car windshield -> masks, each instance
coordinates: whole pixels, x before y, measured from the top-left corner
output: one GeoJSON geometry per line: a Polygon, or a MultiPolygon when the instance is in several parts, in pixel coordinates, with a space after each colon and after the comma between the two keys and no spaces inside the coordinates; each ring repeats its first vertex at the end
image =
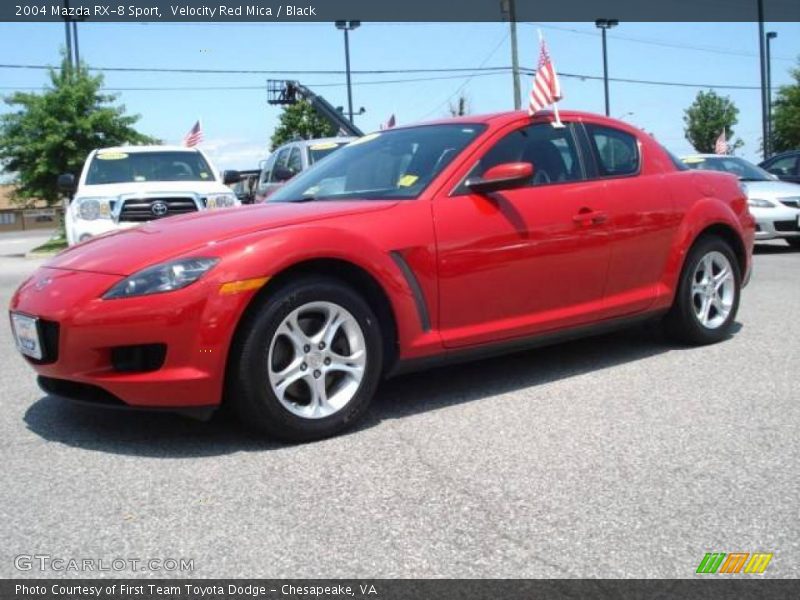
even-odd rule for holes
{"type": "Polygon", "coordinates": [[[478,124],[453,123],[440,125],[429,125],[372,133],[355,140],[322,162],[296,177],[270,197],[270,202],[288,202],[348,199],[409,199],[417,197],[430,183],[486,126],[478,124]]]}
{"type": "Polygon", "coordinates": [[[114,151],[100,152],[96,154],[90,165],[86,180],[86,185],[96,185],[135,182],[160,181],[214,181],[215,178],[211,169],[202,155],[195,151],[120,152],[114,151]]]}
{"type": "Polygon", "coordinates": [[[743,159],[737,157],[723,156],[705,157],[707,156],[691,156],[682,158],[683,163],[692,169],[711,170],[719,171],[729,173],[735,175],[742,181],[764,181],[776,179],[766,171],[743,159]]]}
{"type": "Polygon", "coordinates": [[[309,147],[309,164],[313,164],[337,150],[348,144],[347,140],[339,142],[325,142],[314,144],[309,147]]]}

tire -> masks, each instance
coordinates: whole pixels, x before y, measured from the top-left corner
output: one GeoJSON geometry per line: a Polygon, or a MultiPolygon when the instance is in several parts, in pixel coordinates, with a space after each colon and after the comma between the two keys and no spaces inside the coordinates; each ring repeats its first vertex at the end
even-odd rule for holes
{"type": "Polygon", "coordinates": [[[800,237],[792,237],[790,238],[785,238],[785,240],[791,248],[798,249],[800,250],[800,237]]]}
{"type": "Polygon", "coordinates": [[[337,434],[354,424],[366,411],[379,383],[382,369],[382,337],[378,321],[369,305],[356,291],[338,280],[322,276],[303,276],[271,292],[260,307],[250,312],[240,326],[230,354],[226,399],[246,426],[270,437],[295,442],[316,440],[337,434]]]}
{"type": "Polygon", "coordinates": [[[716,343],[725,339],[730,335],[738,309],[741,293],[741,273],[735,254],[727,242],[716,236],[707,236],[698,240],[690,250],[681,273],[674,303],[664,321],[665,334],[677,341],[692,345],[703,345],[716,343]],[[706,275],[709,265],[715,278],[725,281],[721,287],[718,281],[710,281],[706,275]],[[729,268],[729,275],[722,278],[722,273],[725,266],[729,268]]]}

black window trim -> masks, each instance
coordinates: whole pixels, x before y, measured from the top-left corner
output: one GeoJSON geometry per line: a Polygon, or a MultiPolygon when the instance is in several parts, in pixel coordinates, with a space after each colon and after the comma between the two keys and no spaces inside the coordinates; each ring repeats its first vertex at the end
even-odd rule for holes
{"type": "MultiPolygon", "coordinates": [[[[562,121],[573,141],[579,168],[580,178],[573,180],[552,182],[523,186],[514,189],[534,189],[585,182],[590,179],[584,150],[576,131],[579,121],[562,121]]],[[[529,122],[522,125],[517,123],[515,127],[500,135],[497,140],[489,144],[488,148],[479,155],[471,165],[464,175],[455,185],[447,197],[461,197],[474,194],[464,185],[467,179],[483,157],[510,134],[525,128],[533,126],[553,126],[546,122],[529,122]]]]}
{"type": "Polygon", "coordinates": [[[583,132],[583,142],[586,146],[586,150],[591,157],[594,170],[593,176],[588,180],[600,180],[621,179],[635,177],[641,175],[643,160],[643,156],[642,147],[638,136],[622,129],[604,124],[581,122],[581,128],[583,132]],[[624,174],[605,175],[601,174],[599,154],[596,144],[592,141],[590,132],[587,126],[593,126],[618,132],[632,137],[635,142],[638,155],[637,169],[633,172],[624,174]]]}

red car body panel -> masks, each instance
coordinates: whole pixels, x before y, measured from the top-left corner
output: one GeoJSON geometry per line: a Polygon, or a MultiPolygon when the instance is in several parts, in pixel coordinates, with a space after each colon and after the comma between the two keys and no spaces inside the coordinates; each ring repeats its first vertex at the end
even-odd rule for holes
{"type": "Polygon", "coordinates": [[[642,159],[639,174],[512,190],[489,196],[453,193],[481,155],[506,133],[531,122],[523,112],[460,119],[467,123],[483,122],[488,126],[415,200],[268,203],[168,219],[90,240],[58,255],[21,285],[11,301],[10,309],[59,323],[58,360],[49,364],[30,363],[41,376],[99,386],[133,407],[212,407],[222,401],[227,355],[237,326],[257,291],[221,295],[220,287],[227,282],[275,276],[307,261],[334,260],[351,264],[371,277],[388,299],[396,327],[397,361],[410,361],[664,310],[671,306],[684,258],[696,237],[709,227],[724,227],[741,242],[745,272],[749,272],[755,225],[735,178],[718,173],[678,170],[661,147],[649,135],[617,121],[599,116],[563,111],[564,121],[597,123],[626,131],[638,139],[642,159]],[[102,294],[126,276],[157,263],[188,256],[219,257],[220,263],[198,282],[175,292],[103,301],[102,294]],[[151,343],[167,344],[166,360],[159,370],[140,373],[116,372],[110,362],[111,347],[151,343]]]}

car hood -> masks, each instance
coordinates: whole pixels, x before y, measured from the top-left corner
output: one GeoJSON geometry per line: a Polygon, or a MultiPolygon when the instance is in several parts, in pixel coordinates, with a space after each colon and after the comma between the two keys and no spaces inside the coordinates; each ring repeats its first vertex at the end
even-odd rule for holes
{"type": "Polygon", "coordinates": [[[217,181],[149,181],[147,182],[133,182],[93,185],[81,185],[75,195],[82,197],[115,197],[121,195],[140,195],[190,193],[204,194],[213,193],[231,193],[231,189],[217,181]]]}
{"type": "Polygon", "coordinates": [[[137,227],[102,235],[67,249],[48,262],[45,266],[53,268],[88,271],[126,276],[147,267],[189,252],[214,256],[213,244],[240,236],[287,226],[320,221],[350,214],[384,210],[395,205],[397,201],[371,201],[327,201],[300,203],[270,203],[194,213],[150,222],[137,227]]]}
{"type": "Polygon", "coordinates": [[[745,189],[749,198],[757,198],[770,200],[774,199],[790,197],[800,197],[800,184],[780,181],[754,181],[750,182],[741,182],[745,189]]]}

